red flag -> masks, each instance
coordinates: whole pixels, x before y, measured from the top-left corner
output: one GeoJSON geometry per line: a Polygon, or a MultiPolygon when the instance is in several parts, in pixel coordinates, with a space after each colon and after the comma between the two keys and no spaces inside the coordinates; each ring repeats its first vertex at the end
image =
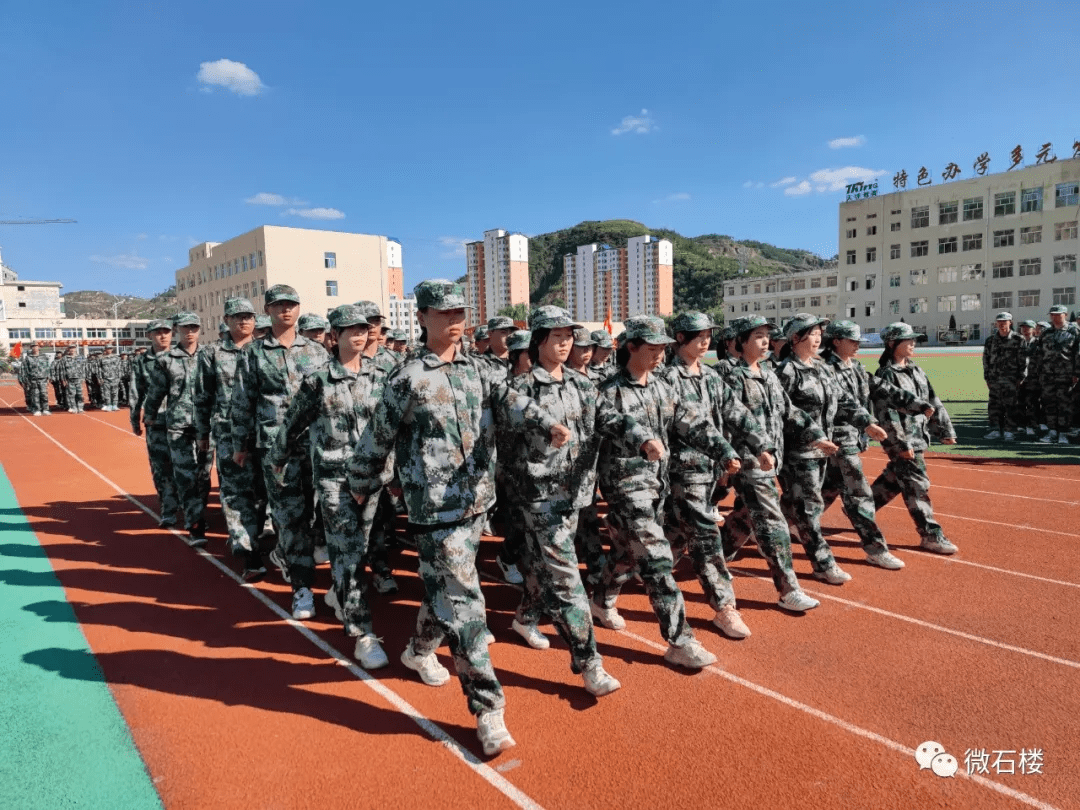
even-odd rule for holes
{"type": "Polygon", "coordinates": [[[609,335],[613,335],[612,312],[609,304],[609,306],[607,310],[607,314],[603,325],[605,329],[609,334],[609,335]]]}
{"type": "Polygon", "coordinates": [[[21,357],[22,351],[22,342],[20,341],[13,346],[10,351],[10,355],[13,359],[17,359],[21,357]]]}

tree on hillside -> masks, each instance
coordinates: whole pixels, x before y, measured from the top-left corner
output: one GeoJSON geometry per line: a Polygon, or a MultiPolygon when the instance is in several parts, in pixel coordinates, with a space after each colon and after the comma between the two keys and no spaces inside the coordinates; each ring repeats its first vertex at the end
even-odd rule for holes
{"type": "Polygon", "coordinates": [[[514,304],[500,310],[496,315],[509,317],[513,320],[527,322],[529,313],[529,304],[514,304]]]}

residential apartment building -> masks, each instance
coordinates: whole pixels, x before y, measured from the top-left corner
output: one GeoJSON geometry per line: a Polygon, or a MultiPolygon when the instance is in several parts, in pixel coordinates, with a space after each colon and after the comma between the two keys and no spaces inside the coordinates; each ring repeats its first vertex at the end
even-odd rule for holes
{"type": "Polygon", "coordinates": [[[465,244],[467,273],[466,298],[471,308],[467,316],[470,325],[485,323],[508,305],[529,304],[528,238],[521,233],[509,233],[500,229],[485,231],[483,240],[465,244]]]}
{"type": "Polygon", "coordinates": [[[176,290],[180,309],[198,312],[207,326],[215,325],[223,319],[225,298],[239,296],[250,298],[261,312],[264,290],[278,283],[295,287],[301,300],[301,311],[323,314],[340,305],[361,300],[374,300],[384,312],[388,310],[391,279],[401,276],[401,244],[386,236],[276,226],[261,226],[222,243],[204,242],[190,249],[188,266],[176,271],[176,290]]]}
{"type": "Polygon", "coordinates": [[[670,241],[646,235],[629,239],[625,248],[594,244],[579,246],[576,253],[564,255],[564,289],[568,309],[576,320],[604,322],[610,312],[613,319],[621,321],[634,314],[645,313],[670,316],[673,310],[673,247],[670,241]]]}
{"type": "Polygon", "coordinates": [[[417,343],[420,335],[420,326],[416,315],[417,310],[415,297],[411,294],[404,296],[390,294],[386,323],[392,329],[403,329],[407,335],[410,343],[417,343]]]}
{"type": "Polygon", "coordinates": [[[997,311],[1010,310],[1015,320],[1043,320],[1054,303],[1076,308],[1078,225],[1080,210],[1080,159],[1061,159],[1053,162],[841,203],[839,207],[839,267],[829,270],[726,282],[725,310],[729,318],[756,311],[783,320],[803,309],[831,317],[854,319],[870,333],[902,318],[934,344],[953,320],[971,341],[981,341],[989,334],[997,311]]]}

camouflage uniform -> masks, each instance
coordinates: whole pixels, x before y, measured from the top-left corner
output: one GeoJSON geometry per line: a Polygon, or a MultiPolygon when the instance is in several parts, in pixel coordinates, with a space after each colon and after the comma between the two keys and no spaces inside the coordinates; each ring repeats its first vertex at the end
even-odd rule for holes
{"type": "Polygon", "coordinates": [[[56,402],[56,407],[61,410],[68,410],[68,406],[62,373],[64,356],[58,352],[54,357],[50,370],[49,376],[49,380],[52,386],[56,402]]]}
{"type": "Polygon", "coordinates": [[[24,390],[27,409],[33,414],[44,413],[49,413],[48,382],[50,378],[51,365],[48,357],[39,353],[38,355],[27,354],[23,356],[18,375],[18,379],[24,390]]]}
{"type": "Polygon", "coordinates": [[[131,374],[131,364],[133,357],[130,353],[124,353],[120,355],[121,362],[120,375],[120,379],[118,387],[117,400],[118,406],[130,406],[132,398],[129,391],[129,386],[131,374]]]}
{"type": "Polygon", "coordinates": [[[1071,426],[1071,404],[1070,393],[1073,377],[1077,376],[1077,351],[1080,340],[1080,330],[1075,324],[1067,323],[1062,327],[1046,330],[1038,340],[1038,365],[1040,377],[1041,401],[1046,414],[1046,423],[1051,431],[1057,433],[1067,432],[1071,426]]]}
{"type": "MultiPolygon", "coordinates": [[[[1024,340],[1018,333],[1010,331],[1004,338],[996,331],[985,340],[982,360],[983,376],[989,391],[987,410],[991,430],[1013,431],[1017,428],[1016,411],[1018,391],[1027,374],[1027,354],[1024,340]]],[[[1003,318],[999,315],[998,320],[1011,320],[1011,316],[1003,318]]]]}
{"type": "MultiPolygon", "coordinates": [[[[238,361],[230,412],[231,426],[230,437],[234,452],[249,453],[247,463],[261,466],[269,503],[278,532],[278,552],[285,561],[294,592],[313,585],[315,565],[313,556],[315,540],[311,528],[314,505],[314,496],[310,448],[306,441],[294,449],[280,477],[275,474],[265,454],[273,444],[290,402],[297,392],[303,379],[328,364],[329,356],[322,345],[297,335],[290,347],[285,347],[274,334],[246,345],[238,361]]],[[[285,285],[274,285],[265,294],[269,304],[276,294],[275,289],[285,285]]]]}
{"type": "Polygon", "coordinates": [[[87,359],[81,355],[75,354],[70,356],[66,356],[59,362],[60,368],[59,372],[65,391],[65,398],[69,411],[75,413],[83,413],[84,397],[83,385],[87,377],[87,359]]]}
{"type": "Polygon", "coordinates": [[[122,360],[120,356],[113,354],[105,354],[100,357],[99,362],[103,406],[111,410],[116,410],[118,403],[118,392],[122,375],[122,360]]]}
{"type": "MultiPolygon", "coordinates": [[[[203,525],[210,488],[211,460],[208,453],[199,447],[195,415],[195,393],[199,359],[199,348],[192,355],[179,346],[174,346],[168,352],[157,355],[149,375],[149,384],[144,405],[148,413],[158,413],[164,402],[168,444],[172,462],[173,474],[185,519],[185,526],[190,529],[203,525]]],[[[189,316],[177,321],[178,326],[192,321],[189,316]]]]}
{"type": "MultiPolygon", "coordinates": [[[[293,448],[306,445],[305,434],[310,429],[313,475],[326,536],[335,595],[343,613],[346,635],[357,637],[372,633],[371,613],[364,596],[363,559],[379,502],[376,498],[368,499],[361,507],[352,498],[347,478],[348,465],[354,448],[382,396],[386,378],[370,358],[362,358],[359,374],[346,368],[334,357],[327,366],[314,372],[303,380],[267,453],[267,463],[272,467],[285,467],[294,453],[293,448]]],[[[386,467],[392,469],[392,457],[386,467]]]]}
{"type": "MultiPolygon", "coordinates": [[[[164,408],[163,402],[158,411],[149,412],[154,422],[146,425],[145,434],[149,461],[154,485],[159,498],[162,525],[173,525],[180,504],[173,473],[172,457],[169,449],[164,408]]],[[[152,369],[158,356],[149,351],[134,359],[130,387],[134,394],[129,414],[133,430],[137,433],[142,431],[141,421],[152,369]]],[[[159,328],[172,328],[167,321],[151,321],[147,329],[151,332],[159,328]]]]}
{"type": "MultiPolygon", "coordinates": [[[[393,372],[373,416],[356,447],[348,478],[354,494],[372,497],[389,479],[386,461],[396,449],[397,468],[419,557],[419,571],[425,591],[410,649],[415,656],[427,657],[446,640],[453,656],[459,679],[473,715],[504,707],[505,700],[487,651],[485,607],[475,563],[485,514],[495,500],[495,423],[518,429],[527,427],[549,431],[556,423],[531,401],[508,388],[505,377],[492,373],[489,363],[457,351],[449,363],[425,347],[393,372]]],[[[416,287],[417,305],[422,308],[453,309],[465,306],[460,284],[429,280],[416,287]]]]}

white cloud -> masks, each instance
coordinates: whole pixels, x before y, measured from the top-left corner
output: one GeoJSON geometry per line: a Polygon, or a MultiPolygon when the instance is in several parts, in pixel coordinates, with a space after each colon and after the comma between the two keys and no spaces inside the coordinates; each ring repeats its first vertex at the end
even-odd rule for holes
{"type": "Polygon", "coordinates": [[[849,183],[870,181],[879,176],[886,174],[886,170],[876,170],[853,166],[846,166],[835,169],[821,169],[810,174],[808,178],[817,185],[819,191],[839,191],[844,189],[849,183]]]}
{"type": "Polygon", "coordinates": [[[145,233],[141,233],[134,237],[138,240],[144,240],[148,238],[148,235],[145,233]]]}
{"type": "Polygon", "coordinates": [[[619,125],[611,130],[611,134],[616,136],[630,132],[637,134],[646,134],[656,129],[655,124],[647,109],[642,108],[640,115],[631,115],[624,117],[619,125]]]}
{"type": "Polygon", "coordinates": [[[94,255],[89,257],[89,261],[99,264],[127,269],[143,270],[148,267],[148,263],[147,259],[133,253],[108,256],[94,255]]]}
{"type": "Polygon", "coordinates": [[[784,190],[784,194],[790,196],[800,196],[809,193],[812,189],[811,185],[808,181],[804,180],[795,185],[788,185],[784,190]]]}
{"type": "Polygon", "coordinates": [[[282,213],[285,215],[294,215],[309,219],[328,220],[335,220],[345,218],[345,214],[337,209],[324,207],[301,209],[291,208],[282,213]]]}
{"type": "Polygon", "coordinates": [[[260,94],[265,88],[258,75],[244,64],[227,59],[221,59],[214,62],[202,62],[196,79],[204,86],[200,89],[206,92],[211,92],[212,88],[216,86],[222,87],[238,95],[251,96],[260,94]]]}
{"type": "Polygon", "coordinates": [[[285,205],[298,206],[304,206],[309,205],[307,201],[296,198],[288,198],[280,194],[264,192],[260,192],[250,197],[245,199],[244,203],[255,205],[281,206],[285,205]]]}
{"type": "Polygon", "coordinates": [[[652,203],[676,202],[683,201],[687,201],[691,199],[691,195],[686,192],[679,192],[670,194],[663,198],[655,200],[652,203]]]}
{"type": "Polygon", "coordinates": [[[797,178],[794,176],[789,176],[781,179],[775,182],[770,184],[770,187],[775,188],[792,184],[796,182],[797,178]]]}
{"type": "Polygon", "coordinates": [[[474,240],[464,238],[448,236],[442,236],[437,239],[438,243],[448,250],[442,254],[444,257],[461,256],[465,256],[465,245],[469,242],[474,240]]]}
{"type": "Polygon", "coordinates": [[[858,136],[837,138],[829,141],[828,144],[829,148],[836,149],[851,147],[859,147],[865,144],[866,140],[865,136],[859,134],[858,136]]]}

